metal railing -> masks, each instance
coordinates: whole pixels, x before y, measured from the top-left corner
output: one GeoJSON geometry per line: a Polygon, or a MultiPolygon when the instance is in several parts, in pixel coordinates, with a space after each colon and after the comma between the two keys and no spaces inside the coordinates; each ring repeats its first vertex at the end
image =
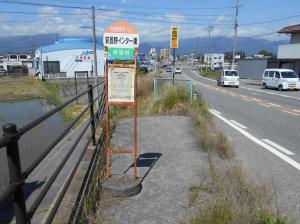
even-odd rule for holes
{"type": "Polygon", "coordinates": [[[105,92],[104,87],[102,93],[94,98],[93,90],[103,84],[103,82],[93,86],[88,84],[88,89],[69,100],[68,100],[47,113],[24,126],[18,129],[14,123],[8,123],[3,126],[3,136],[0,140],[0,149],[6,147],[10,183],[0,196],[0,205],[4,203],[9,196],[12,196],[13,205],[16,222],[18,224],[30,223],[39,206],[64,166],[89,127],[90,127],[91,136],[86,143],[79,157],[63,185],[62,189],[59,194],[56,200],[49,210],[47,215],[44,219],[44,223],[51,223],[80,163],[90,143],[95,147],[94,154],[90,162],[91,166],[95,163],[94,159],[99,153],[101,151],[103,138],[96,139],[96,131],[103,117],[105,110],[105,92]],[[88,96],[88,104],[76,118],[69,123],[59,136],[55,138],[47,148],[22,172],[19,150],[19,141],[23,135],[32,129],[77,100],[87,94],[88,96]],[[76,137],[69,150],[64,156],[37,196],[28,209],[26,207],[26,203],[24,195],[23,186],[26,180],[29,176],[48,154],[57,146],[60,141],[64,139],[69,132],[88,111],[89,113],[89,118],[83,125],[78,137],[76,137]],[[98,107],[95,112],[94,108],[95,103],[98,103],[98,107]]]}

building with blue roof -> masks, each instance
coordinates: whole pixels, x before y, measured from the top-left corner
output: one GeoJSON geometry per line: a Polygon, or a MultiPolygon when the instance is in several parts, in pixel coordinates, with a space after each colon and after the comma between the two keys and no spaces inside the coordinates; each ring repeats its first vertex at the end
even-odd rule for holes
{"type": "MultiPolygon", "coordinates": [[[[41,47],[35,51],[35,67],[36,71],[41,79],[66,78],[73,78],[76,76],[78,78],[94,77],[93,66],[93,43],[90,39],[78,38],[67,38],[56,41],[54,44],[41,47]]],[[[97,44],[97,58],[98,76],[104,77],[104,53],[102,45],[97,44]]]]}

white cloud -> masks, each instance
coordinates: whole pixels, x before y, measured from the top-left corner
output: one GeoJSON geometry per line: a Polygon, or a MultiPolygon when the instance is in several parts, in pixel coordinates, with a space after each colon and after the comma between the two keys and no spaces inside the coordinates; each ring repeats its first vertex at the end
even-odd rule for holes
{"type": "Polygon", "coordinates": [[[170,14],[166,13],[165,16],[170,22],[175,23],[181,23],[185,21],[185,17],[183,15],[177,14],[170,14]]]}

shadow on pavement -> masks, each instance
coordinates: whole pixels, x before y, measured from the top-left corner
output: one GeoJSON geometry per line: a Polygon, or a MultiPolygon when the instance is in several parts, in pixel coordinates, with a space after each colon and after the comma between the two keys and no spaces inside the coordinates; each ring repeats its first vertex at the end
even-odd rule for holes
{"type": "MultiPolygon", "coordinates": [[[[141,181],[140,183],[144,182],[143,181],[150,171],[154,166],[157,161],[158,161],[162,154],[161,153],[157,153],[152,152],[148,153],[145,153],[138,156],[137,161],[137,168],[141,167],[148,168],[144,175],[141,177],[141,181]]],[[[130,168],[134,167],[134,166],[133,162],[124,173],[125,175],[129,170],[130,168]]]]}
{"type": "MultiPolygon", "coordinates": [[[[9,197],[3,205],[0,205],[0,223],[10,223],[12,220],[14,216],[14,212],[12,200],[12,197],[9,197]]],[[[23,189],[25,198],[25,202],[29,197],[35,190],[40,188],[45,182],[46,181],[33,181],[35,182],[25,183],[23,189]]]]}

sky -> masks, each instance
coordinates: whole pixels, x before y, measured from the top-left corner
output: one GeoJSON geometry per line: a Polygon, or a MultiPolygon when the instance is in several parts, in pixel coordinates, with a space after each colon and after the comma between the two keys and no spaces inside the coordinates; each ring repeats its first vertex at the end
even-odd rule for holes
{"type": "MultiPolygon", "coordinates": [[[[202,0],[96,0],[5,0],[0,0],[0,36],[12,36],[57,33],[61,36],[92,36],[91,23],[91,6],[96,6],[96,18],[97,36],[102,36],[105,28],[115,21],[126,21],[135,25],[139,32],[141,42],[146,41],[168,41],[170,34],[170,28],[173,24],[179,27],[179,37],[183,39],[208,36],[208,26],[213,26],[211,36],[216,38],[231,37],[233,33],[236,0],[216,0],[214,1],[202,0]]],[[[300,13],[299,0],[240,0],[239,14],[238,19],[238,36],[260,38],[270,40],[283,40],[288,39],[287,35],[275,33],[280,29],[286,26],[292,25],[300,23],[300,13]]]]}

